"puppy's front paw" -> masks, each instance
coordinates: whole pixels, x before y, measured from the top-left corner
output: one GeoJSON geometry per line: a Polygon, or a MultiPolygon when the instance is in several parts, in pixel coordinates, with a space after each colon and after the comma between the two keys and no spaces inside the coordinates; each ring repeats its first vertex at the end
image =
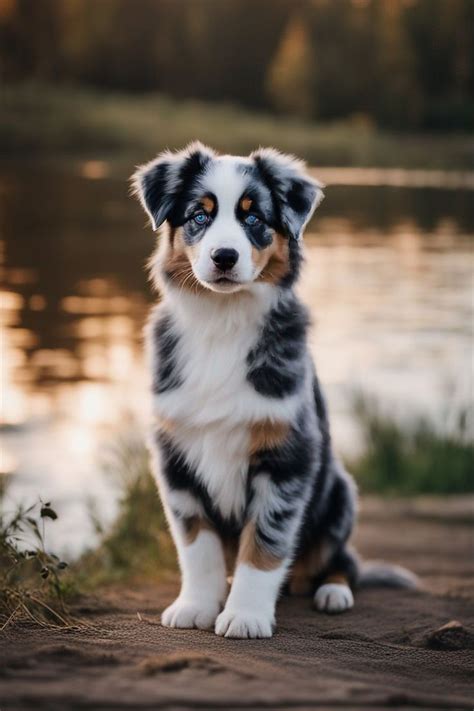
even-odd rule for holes
{"type": "Polygon", "coordinates": [[[233,638],[251,639],[256,638],[268,638],[272,637],[275,621],[273,615],[260,612],[254,612],[250,610],[239,610],[225,609],[216,619],[215,631],[217,635],[233,638]]]}
{"type": "Polygon", "coordinates": [[[314,599],[314,604],[319,611],[331,613],[337,613],[345,611],[353,607],[354,601],[353,595],[351,590],[347,585],[336,583],[328,583],[321,586],[316,592],[314,599]]]}
{"type": "Polygon", "coordinates": [[[208,629],[212,628],[221,607],[218,602],[184,600],[178,597],[172,605],[165,609],[161,616],[161,623],[163,626],[177,628],[191,628],[208,629]]]}

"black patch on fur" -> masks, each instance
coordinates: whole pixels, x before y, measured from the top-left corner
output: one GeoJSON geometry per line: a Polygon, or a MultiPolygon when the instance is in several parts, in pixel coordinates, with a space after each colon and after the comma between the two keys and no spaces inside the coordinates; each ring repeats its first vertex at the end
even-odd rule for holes
{"type": "Polygon", "coordinates": [[[143,198],[158,227],[164,221],[172,208],[174,197],[172,193],[169,189],[169,178],[170,162],[161,161],[150,168],[142,177],[142,184],[143,198]]]}
{"type": "Polygon", "coordinates": [[[285,229],[281,217],[281,206],[278,197],[278,184],[273,173],[270,165],[267,160],[257,156],[255,159],[255,163],[258,179],[260,179],[267,188],[270,194],[272,205],[272,210],[275,229],[285,235],[285,229]]]}
{"type": "Polygon", "coordinates": [[[247,357],[247,379],[260,394],[276,398],[281,398],[291,394],[296,390],[304,375],[304,355],[306,334],[309,321],[307,311],[295,298],[283,300],[271,310],[265,321],[259,340],[247,357]]]}
{"type": "Polygon", "coordinates": [[[150,164],[137,172],[137,189],[141,193],[147,208],[153,217],[155,228],[159,227],[167,219],[173,227],[181,226],[184,221],[185,210],[190,200],[193,187],[197,179],[204,171],[212,159],[211,155],[196,147],[191,153],[178,155],[174,157],[160,157],[150,164]]]}
{"type": "Polygon", "coordinates": [[[299,276],[302,263],[303,263],[303,257],[299,241],[293,240],[289,240],[289,264],[290,268],[288,272],[279,283],[279,286],[290,288],[297,280],[299,276]]]}
{"type": "Polygon", "coordinates": [[[216,216],[218,211],[218,204],[217,197],[212,193],[208,192],[201,196],[186,207],[184,216],[183,233],[184,241],[189,245],[195,244],[202,238],[216,216]],[[194,221],[193,216],[197,211],[201,211],[208,215],[210,219],[205,225],[199,225],[194,221]],[[213,210],[208,212],[202,208],[202,200],[207,197],[212,200],[214,204],[213,210]]]}
{"type": "Polygon", "coordinates": [[[288,205],[292,210],[304,216],[311,210],[311,203],[307,196],[304,184],[300,181],[292,180],[291,185],[286,197],[288,205]]]}
{"type": "Polygon", "coordinates": [[[195,472],[187,463],[184,457],[168,435],[161,433],[157,433],[155,439],[156,445],[160,448],[161,458],[161,470],[171,490],[187,491],[200,502],[208,519],[219,534],[226,538],[231,538],[241,533],[243,523],[232,517],[224,518],[214,504],[205,486],[201,484],[195,472]]]}
{"type": "MultiPolygon", "coordinates": [[[[263,220],[272,232],[276,232],[284,236],[288,236],[287,230],[283,223],[281,210],[282,204],[279,196],[281,192],[278,182],[272,173],[271,165],[265,160],[256,156],[255,163],[252,167],[246,166],[245,171],[250,177],[250,183],[245,193],[253,202],[250,210],[263,220]]],[[[279,281],[279,286],[291,287],[299,277],[300,269],[303,259],[300,245],[297,240],[289,239],[289,272],[279,281]]],[[[268,246],[268,237],[262,230],[262,234],[246,231],[247,235],[251,242],[258,250],[268,246]]],[[[295,179],[291,193],[294,201],[298,202],[298,183],[295,179]]],[[[244,211],[237,209],[237,217],[242,220],[244,211]]],[[[303,205],[303,197],[299,196],[299,206],[303,205]]]]}
{"type": "Polygon", "coordinates": [[[314,419],[308,416],[307,408],[302,408],[284,443],[280,447],[262,450],[256,454],[249,471],[249,479],[251,480],[263,472],[268,475],[276,490],[281,487],[281,495],[277,497],[274,510],[266,509],[256,523],[256,536],[259,544],[277,557],[287,557],[293,549],[293,540],[288,536],[287,531],[290,520],[298,515],[303,522],[303,515],[299,512],[301,496],[307,488],[308,482],[315,475],[317,468],[317,440],[314,428],[314,419]]]}
{"type": "Polygon", "coordinates": [[[303,226],[310,212],[313,202],[316,198],[318,187],[304,174],[298,175],[299,170],[280,164],[277,157],[257,153],[253,155],[256,167],[261,179],[270,191],[272,197],[274,214],[276,218],[278,231],[290,239],[298,240],[303,226]]]}
{"type": "Polygon", "coordinates": [[[251,175],[251,181],[248,187],[237,203],[235,211],[236,217],[241,223],[244,230],[250,242],[256,249],[261,250],[271,245],[273,240],[273,234],[276,224],[271,195],[266,187],[259,183],[254,174],[249,173],[248,169],[244,172],[251,175]],[[260,221],[257,225],[251,226],[245,222],[245,218],[251,214],[256,215],[260,221]],[[244,198],[252,200],[250,209],[247,211],[242,209],[241,203],[244,198]]]}
{"type": "Polygon", "coordinates": [[[342,474],[341,465],[334,460],[331,453],[330,458],[326,466],[319,470],[318,474],[314,481],[311,498],[307,506],[300,532],[297,550],[297,557],[305,553],[319,543],[324,542],[329,543],[333,550],[333,556],[343,548],[352,531],[355,515],[353,496],[347,480],[342,474]]]}
{"type": "MultiPolygon", "coordinates": [[[[317,446],[317,435],[306,422],[309,420],[306,410],[302,408],[295,422],[282,445],[278,447],[259,451],[256,455],[250,470],[250,476],[256,475],[261,471],[269,474],[272,482],[279,485],[293,479],[298,478],[302,481],[316,470],[317,460],[315,450],[317,446]]],[[[286,502],[291,509],[293,503],[286,498],[286,502]]]]}
{"type": "Polygon", "coordinates": [[[271,245],[273,241],[273,230],[268,225],[263,222],[260,222],[253,226],[247,224],[242,217],[238,216],[238,218],[242,220],[242,225],[247,237],[253,246],[257,249],[262,250],[271,245]]]}
{"type": "Polygon", "coordinates": [[[160,317],[153,323],[152,330],[152,337],[153,347],[157,362],[156,367],[152,375],[152,389],[155,394],[159,394],[178,387],[181,383],[180,375],[176,365],[176,353],[179,342],[179,337],[173,328],[173,323],[172,319],[168,314],[160,317]]]}
{"type": "Polygon", "coordinates": [[[288,506],[287,508],[276,511],[272,511],[269,515],[270,522],[272,527],[277,529],[281,529],[285,527],[286,522],[294,516],[296,512],[296,506],[288,506]]]}
{"type": "Polygon", "coordinates": [[[325,400],[315,371],[314,370],[313,381],[313,394],[319,429],[321,439],[320,450],[320,463],[318,479],[316,483],[317,491],[321,495],[324,491],[329,470],[329,466],[331,454],[331,442],[329,422],[325,400]]]}
{"type": "Polygon", "coordinates": [[[175,191],[173,203],[168,219],[172,227],[178,227],[183,225],[186,219],[186,211],[190,201],[197,178],[203,173],[211,161],[210,156],[198,150],[187,157],[180,168],[179,173],[178,189],[175,191]]]}

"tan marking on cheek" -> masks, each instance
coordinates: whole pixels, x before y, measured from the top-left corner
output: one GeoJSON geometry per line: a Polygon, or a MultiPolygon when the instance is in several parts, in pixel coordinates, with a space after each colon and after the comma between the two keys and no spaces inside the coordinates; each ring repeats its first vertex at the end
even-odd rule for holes
{"type": "Polygon", "coordinates": [[[249,522],[244,528],[241,533],[237,563],[244,563],[260,570],[271,571],[281,566],[282,560],[276,557],[261,547],[256,540],[256,530],[254,522],[249,522]]]}
{"type": "Polygon", "coordinates": [[[248,197],[244,197],[240,202],[240,206],[243,211],[248,212],[250,209],[252,205],[253,201],[248,197]]]}
{"type": "Polygon", "coordinates": [[[198,516],[193,516],[183,519],[184,532],[186,543],[189,545],[193,543],[196,539],[201,531],[206,530],[214,531],[214,530],[209,522],[202,518],[198,516]]]}
{"type": "Polygon", "coordinates": [[[250,428],[250,433],[249,454],[253,455],[258,451],[275,448],[281,445],[287,437],[290,429],[288,423],[280,422],[273,422],[269,420],[262,421],[253,423],[250,428]]]}
{"type": "Polygon", "coordinates": [[[252,249],[252,257],[256,266],[261,267],[261,271],[258,280],[268,283],[278,284],[290,271],[288,239],[277,233],[273,237],[273,244],[263,250],[252,249]],[[254,258],[254,252],[257,253],[254,258]]]}
{"type": "Polygon", "coordinates": [[[162,268],[167,277],[175,283],[178,287],[192,291],[195,293],[206,290],[196,278],[192,269],[192,260],[196,258],[198,247],[197,245],[189,246],[185,244],[183,237],[182,229],[171,230],[169,238],[168,247],[162,260],[162,268]]]}
{"type": "Polygon", "coordinates": [[[329,561],[333,549],[328,543],[322,542],[311,549],[295,561],[290,572],[289,586],[290,594],[295,595],[307,595],[313,593],[314,580],[318,574],[320,574],[329,561]]]}
{"type": "Polygon", "coordinates": [[[208,196],[204,196],[200,201],[201,204],[204,210],[208,213],[212,213],[215,207],[215,203],[213,199],[208,196]]]}

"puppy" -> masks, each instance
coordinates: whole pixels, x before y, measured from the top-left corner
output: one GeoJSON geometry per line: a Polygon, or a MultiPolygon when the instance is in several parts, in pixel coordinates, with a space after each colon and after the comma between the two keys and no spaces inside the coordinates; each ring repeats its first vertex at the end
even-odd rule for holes
{"type": "MultiPolygon", "coordinates": [[[[162,625],[180,628],[214,628],[218,635],[239,638],[270,638],[274,629],[276,599],[285,584],[290,593],[312,595],[316,609],[331,613],[346,611],[354,605],[352,589],[361,575],[356,560],[346,545],[354,523],[356,500],[355,484],[334,456],[330,439],[327,410],[307,344],[309,314],[294,292],[302,261],[301,237],[305,226],[323,197],[322,186],[306,174],[304,163],[271,149],[259,149],[248,157],[222,156],[197,142],[177,153],[165,152],[134,172],[133,188],[160,239],[150,262],[152,280],[161,293],[161,302],[151,313],[146,336],[152,377],[154,423],[151,446],[156,479],[179,558],[182,580],[180,595],[162,614],[162,625]],[[233,575],[228,593],[227,574],[233,575]]],[[[384,577],[410,586],[410,574],[398,571],[384,577]]]]}

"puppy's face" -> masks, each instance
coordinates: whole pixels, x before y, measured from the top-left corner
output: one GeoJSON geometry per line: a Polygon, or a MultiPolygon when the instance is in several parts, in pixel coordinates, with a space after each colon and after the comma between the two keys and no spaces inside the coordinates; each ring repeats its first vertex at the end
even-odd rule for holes
{"type": "Polygon", "coordinates": [[[155,230],[166,220],[169,226],[168,241],[162,262],[165,277],[184,287],[198,285],[216,292],[228,293],[248,288],[254,281],[269,281],[277,284],[291,271],[289,240],[298,240],[305,225],[322,196],[321,187],[304,173],[304,165],[271,149],[258,151],[247,158],[217,155],[200,144],[193,144],[187,149],[177,154],[165,153],[150,163],[138,169],[133,178],[135,190],[151,219],[155,230]]]}

